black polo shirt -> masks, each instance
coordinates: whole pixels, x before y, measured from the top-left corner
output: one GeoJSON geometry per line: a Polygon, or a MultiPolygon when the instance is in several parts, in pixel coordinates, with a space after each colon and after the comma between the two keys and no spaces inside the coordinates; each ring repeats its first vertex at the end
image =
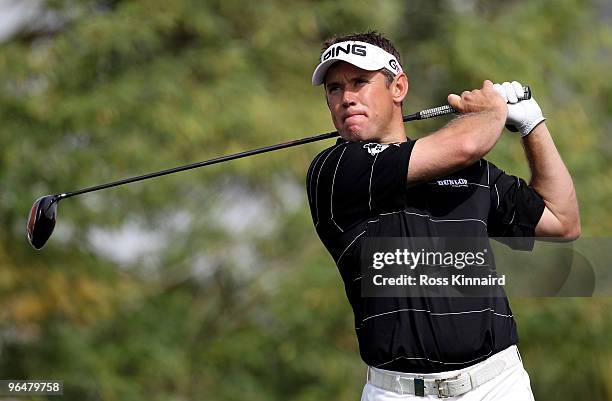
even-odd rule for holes
{"type": "MultiPolygon", "coordinates": [[[[491,163],[483,159],[446,177],[419,185],[407,188],[407,173],[411,152],[416,141],[386,145],[338,140],[336,144],[319,153],[310,165],[307,176],[307,191],[312,216],[318,235],[336,263],[344,283],[347,297],[353,309],[361,357],[368,365],[389,370],[417,373],[429,373],[460,369],[474,364],[518,342],[516,324],[506,297],[425,298],[405,297],[362,297],[360,279],[361,239],[368,237],[484,236],[497,237],[533,237],[535,228],[544,210],[544,204],[540,196],[520,178],[506,174],[491,163]]],[[[525,249],[533,248],[533,239],[519,245],[525,249]]]]}

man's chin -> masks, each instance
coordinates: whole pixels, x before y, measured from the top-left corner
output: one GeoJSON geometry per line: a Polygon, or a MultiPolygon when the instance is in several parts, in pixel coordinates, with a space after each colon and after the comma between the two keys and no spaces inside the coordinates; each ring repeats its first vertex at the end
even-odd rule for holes
{"type": "Polygon", "coordinates": [[[364,141],[369,140],[369,135],[364,130],[360,129],[343,129],[339,131],[342,138],[348,141],[364,141]]]}
{"type": "Polygon", "coordinates": [[[352,133],[341,132],[340,135],[345,141],[351,141],[353,142],[360,141],[362,140],[358,134],[352,133]]]}

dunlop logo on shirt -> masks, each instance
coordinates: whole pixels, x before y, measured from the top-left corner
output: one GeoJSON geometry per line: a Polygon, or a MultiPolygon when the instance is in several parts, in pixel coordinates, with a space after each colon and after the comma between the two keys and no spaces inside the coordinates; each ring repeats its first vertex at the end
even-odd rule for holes
{"type": "Polygon", "coordinates": [[[437,180],[435,183],[439,186],[464,187],[468,187],[468,182],[467,180],[463,178],[458,178],[460,179],[451,179],[437,180]]]}

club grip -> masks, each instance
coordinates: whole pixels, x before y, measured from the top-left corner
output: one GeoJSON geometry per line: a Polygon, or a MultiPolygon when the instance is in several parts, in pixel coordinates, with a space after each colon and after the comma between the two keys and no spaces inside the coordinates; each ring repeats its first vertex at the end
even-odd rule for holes
{"type": "MultiPolygon", "coordinates": [[[[403,121],[421,120],[439,116],[454,113],[458,113],[451,105],[445,105],[441,106],[423,110],[417,113],[403,117],[403,121]]],[[[523,86],[524,95],[518,98],[519,101],[531,99],[532,94],[531,90],[529,86],[523,86]]]]}
{"type": "Polygon", "coordinates": [[[524,95],[523,96],[518,98],[520,100],[527,100],[531,99],[532,95],[532,94],[531,90],[529,86],[523,86],[524,95]]]}

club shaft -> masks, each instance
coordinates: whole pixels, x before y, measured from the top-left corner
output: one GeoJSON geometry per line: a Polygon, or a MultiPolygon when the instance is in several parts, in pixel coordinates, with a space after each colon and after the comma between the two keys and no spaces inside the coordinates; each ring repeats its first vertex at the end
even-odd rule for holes
{"type": "MultiPolygon", "coordinates": [[[[86,193],[131,183],[197,168],[254,155],[304,144],[337,137],[339,135],[337,131],[331,132],[268,146],[224,156],[173,168],[103,184],[56,195],[58,200],[86,193]]],[[[449,105],[442,106],[428,109],[412,114],[403,116],[403,122],[425,119],[449,114],[457,112],[449,105]]],[[[525,95],[522,99],[529,99],[531,95],[530,87],[524,87],[525,95]]]]}
{"type": "Polygon", "coordinates": [[[237,159],[249,156],[286,148],[331,138],[338,136],[337,131],[327,133],[264,147],[223,156],[207,160],[173,168],[147,174],[135,177],[128,178],[108,183],[90,187],[67,193],[58,194],[63,199],[82,194],[95,191],[149,179],[179,172],[237,159]]]}

